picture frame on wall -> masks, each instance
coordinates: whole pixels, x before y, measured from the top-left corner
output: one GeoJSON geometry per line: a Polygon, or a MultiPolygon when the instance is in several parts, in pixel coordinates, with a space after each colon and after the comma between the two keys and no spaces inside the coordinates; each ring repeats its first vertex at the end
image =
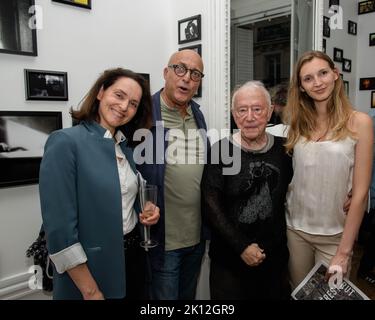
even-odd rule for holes
{"type": "Polygon", "coordinates": [[[372,12],[375,12],[375,0],[368,0],[366,1],[362,1],[358,3],[358,14],[364,14],[372,12]]]}
{"type": "Polygon", "coordinates": [[[348,34],[357,35],[357,23],[353,21],[349,20],[348,21],[348,34]]]}
{"type": "Polygon", "coordinates": [[[199,40],[201,40],[201,15],[196,15],[191,17],[183,19],[178,21],[178,44],[182,44],[191,42],[199,40]]]}
{"type": "Polygon", "coordinates": [[[329,21],[330,23],[330,18],[326,16],[323,16],[323,36],[329,38],[330,36],[330,28],[329,21]]]}
{"type": "Polygon", "coordinates": [[[323,38],[322,47],[322,52],[326,53],[326,39],[323,38]]]}
{"type": "Polygon", "coordinates": [[[375,46],[375,33],[370,33],[369,36],[369,46],[375,46]]]}
{"type": "Polygon", "coordinates": [[[360,78],[360,86],[359,84],[360,90],[375,90],[375,77],[369,77],[365,78],[360,78]]]}
{"type": "Polygon", "coordinates": [[[333,60],[337,62],[343,62],[343,60],[344,54],[342,49],[337,48],[333,48],[333,60]]]}
{"type": "Polygon", "coordinates": [[[347,80],[343,81],[344,85],[344,88],[347,96],[349,97],[349,81],[345,81],[347,80]]]}
{"type": "Polygon", "coordinates": [[[202,55],[202,53],[201,44],[197,44],[197,45],[188,46],[182,47],[178,49],[179,51],[187,49],[196,51],[201,57],[202,55]]]}
{"type": "Polygon", "coordinates": [[[45,143],[50,133],[54,131],[62,128],[62,112],[20,111],[0,111],[0,188],[38,183],[39,171],[40,163],[42,158],[45,143]]]}
{"type": "Polygon", "coordinates": [[[24,69],[25,77],[26,100],[38,100],[61,101],[68,101],[68,85],[67,72],[24,69]]]}
{"type": "Polygon", "coordinates": [[[329,8],[332,8],[330,7],[335,5],[338,6],[340,5],[340,1],[338,0],[329,0],[329,8]]]}
{"type": "Polygon", "coordinates": [[[342,62],[342,71],[349,72],[351,72],[351,67],[352,61],[349,59],[343,59],[342,62]]]}
{"type": "Polygon", "coordinates": [[[375,91],[372,91],[371,94],[371,108],[375,108],[375,91]]]}
{"type": "Polygon", "coordinates": [[[91,9],[91,0],[51,0],[54,2],[65,4],[69,5],[83,8],[87,9],[91,9]]]}
{"type": "Polygon", "coordinates": [[[10,1],[0,1],[0,53],[23,55],[32,56],[37,56],[37,46],[36,23],[35,11],[29,9],[35,5],[35,0],[14,0],[10,1]]]}

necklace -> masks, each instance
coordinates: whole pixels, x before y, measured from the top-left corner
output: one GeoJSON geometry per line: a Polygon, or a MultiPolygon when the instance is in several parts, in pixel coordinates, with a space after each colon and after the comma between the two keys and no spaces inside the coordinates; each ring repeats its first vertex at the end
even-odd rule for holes
{"type": "Polygon", "coordinates": [[[326,136],[328,132],[329,128],[329,126],[327,126],[327,128],[322,136],[321,136],[316,140],[314,141],[317,142],[318,142],[326,136]]]}

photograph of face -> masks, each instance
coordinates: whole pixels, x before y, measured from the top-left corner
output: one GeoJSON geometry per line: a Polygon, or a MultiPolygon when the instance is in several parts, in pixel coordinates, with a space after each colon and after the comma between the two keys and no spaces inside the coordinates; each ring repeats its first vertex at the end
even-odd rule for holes
{"type": "Polygon", "coordinates": [[[178,23],[178,37],[179,35],[178,42],[179,44],[186,43],[201,39],[201,15],[197,15],[192,17],[181,20],[178,23]]]}
{"type": "Polygon", "coordinates": [[[375,90],[375,77],[370,77],[372,78],[360,78],[360,90],[375,90]]]}

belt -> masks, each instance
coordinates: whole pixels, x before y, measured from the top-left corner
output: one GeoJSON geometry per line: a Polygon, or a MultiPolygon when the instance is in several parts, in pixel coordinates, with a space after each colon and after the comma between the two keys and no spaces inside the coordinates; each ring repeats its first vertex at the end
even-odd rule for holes
{"type": "Polygon", "coordinates": [[[125,250],[136,246],[140,246],[141,238],[137,225],[133,230],[125,235],[124,234],[123,240],[124,248],[125,250]]]}

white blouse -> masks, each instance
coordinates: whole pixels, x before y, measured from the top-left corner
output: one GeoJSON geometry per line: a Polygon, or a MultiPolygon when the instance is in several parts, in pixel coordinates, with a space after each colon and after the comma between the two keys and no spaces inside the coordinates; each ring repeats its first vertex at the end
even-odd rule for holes
{"type": "Polygon", "coordinates": [[[311,234],[322,235],[334,235],[343,232],[344,225],[346,216],[343,210],[343,205],[347,195],[352,187],[352,181],[354,162],[356,140],[348,137],[339,141],[326,141],[316,142],[308,141],[303,138],[295,145],[293,155],[293,165],[294,173],[293,178],[288,188],[286,208],[286,217],[288,227],[311,234]]]}

